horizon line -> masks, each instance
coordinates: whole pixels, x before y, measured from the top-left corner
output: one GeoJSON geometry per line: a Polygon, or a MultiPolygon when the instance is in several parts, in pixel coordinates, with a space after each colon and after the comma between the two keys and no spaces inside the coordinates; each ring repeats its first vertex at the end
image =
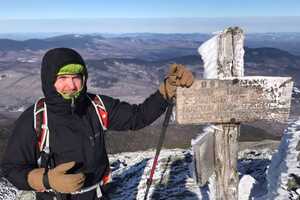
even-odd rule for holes
{"type": "Polygon", "coordinates": [[[90,17],[73,18],[69,17],[61,18],[62,17],[56,18],[52,18],[54,17],[48,18],[0,18],[0,21],[5,20],[92,20],[111,19],[139,19],[143,20],[148,19],[231,19],[235,18],[234,19],[240,18],[238,19],[243,19],[248,18],[246,19],[253,18],[296,18],[300,18],[300,15],[298,16],[293,15],[289,16],[288,15],[278,16],[268,16],[260,15],[262,16],[257,15],[259,16],[225,16],[205,17],[92,17],[94,18],[90,17]]]}
{"type": "MultiPolygon", "coordinates": [[[[61,32],[57,31],[49,32],[32,32],[26,31],[28,32],[0,32],[0,35],[21,34],[19,35],[34,34],[46,34],[58,36],[67,35],[94,35],[92,34],[98,35],[96,34],[103,35],[113,35],[138,34],[142,35],[143,34],[151,34],[170,35],[176,35],[174,34],[181,35],[192,35],[201,34],[210,35],[214,35],[217,33],[211,32],[168,32],[170,33],[162,32],[61,32]]],[[[285,32],[281,31],[275,32],[277,31],[272,31],[268,32],[251,32],[245,33],[246,35],[263,34],[300,34],[300,31],[287,31],[285,32]]],[[[4,39],[2,38],[0,38],[0,39],[4,39]]]]}

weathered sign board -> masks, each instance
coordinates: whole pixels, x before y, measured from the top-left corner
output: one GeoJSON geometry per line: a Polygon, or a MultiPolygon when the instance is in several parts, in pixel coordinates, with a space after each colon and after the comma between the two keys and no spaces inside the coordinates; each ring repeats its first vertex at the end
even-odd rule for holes
{"type": "Polygon", "coordinates": [[[176,105],[177,111],[176,115],[178,124],[191,124],[214,123],[234,123],[255,121],[261,119],[277,121],[286,121],[289,115],[291,96],[293,83],[291,78],[287,77],[271,77],[256,76],[252,77],[234,77],[223,80],[211,79],[195,81],[191,88],[178,88],[176,105]]]}

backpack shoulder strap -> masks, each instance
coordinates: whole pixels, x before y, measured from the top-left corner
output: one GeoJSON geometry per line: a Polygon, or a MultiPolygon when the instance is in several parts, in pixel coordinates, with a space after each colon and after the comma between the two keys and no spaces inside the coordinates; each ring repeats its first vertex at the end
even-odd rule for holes
{"type": "Polygon", "coordinates": [[[45,146],[48,146],[49,148],[49,144],[46,144],[49,142],[48,137],[49,137],[47,113],[46,105],[45,100],[44,98],[41,98],[37,100],[34,106],[34,128],[37,135],[38,141],[38,148],[40,152],[44,150],[45,146]]]}
{"type": "Polygon", "coordinates": [[[98,117],[100,123],[104,131],[106,131],[108,128],[108,112],[107,112],[104,104],[102,100],[99,95],[92,94],[88,93],[88,97],[91,101],[91,102],[94,107],[98,117]]]}

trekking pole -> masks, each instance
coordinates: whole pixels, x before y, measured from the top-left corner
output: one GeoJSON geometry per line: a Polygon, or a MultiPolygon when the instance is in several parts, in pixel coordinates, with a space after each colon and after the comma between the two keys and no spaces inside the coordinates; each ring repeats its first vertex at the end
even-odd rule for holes
{"type": "Polygon", "coordinates": [[[164,120],[162,129],[159,140],[156,150],[155,158],[154,158],[149,178],[147,180],[147,186],[144,198],[144,200],[146,200],[149,192],[150,187],[152,183],[154,173],[157,163],[160,151],[162,147],[164,140],[166,132],[169,122],[172,112],[174,104],[173,100],[170,100],[169,103],[169,105],[166,112],[165,118],[164,120]]]}

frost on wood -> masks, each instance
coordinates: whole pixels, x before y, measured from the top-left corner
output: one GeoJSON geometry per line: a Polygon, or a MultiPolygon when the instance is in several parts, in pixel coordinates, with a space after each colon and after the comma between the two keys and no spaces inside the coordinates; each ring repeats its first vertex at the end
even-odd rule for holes
{"type": "Polygon", "coordinates": [[[176,110],[177,122],[181,124],[219,123],[242,122],[253,121],[263,119],[277,121],[283,121],[287,120],[289,113],[293,81],[288,77],[267,77],[258,76],[254,77],[232,77],[221,80],[198,80],[189,88],[177,88],[176,110]]]}
{"type": "Polygon", "coordinates": [[[244,50],[243,46],[244,42],[244,38],[243,31],[238,28],[228,28],[204,43],[199,47],[198,51],[201,56],[204,63],[204,78],[207,79],[219,78],[220,79],[231,76],[244,76],[244,50]]]}
{"type": "Polygon", "coordinates": [[[290,102],[292,93],[293,83],[291,77],[271,77],[255,76],[251,76],[251,80],[250,80],[246,77],[240,78],[240,85],[243,87],[253,87],[258,88],[262,91],[265,96],[264,97],[269,100],[270,104],[269,103],[270,108],[289,108],[290,106],[290,102]]]}
{"type": "Polygon", "coordinates": [[[217,78],[217,67],[218,63],[217,61],[218,51],[218,47],[219,35],[217,35],[212,38],[204,43],[199,47],[198,51],[202,58],[204,65],[204,78],[206,79],[217,78]]]}
{"type": "Polygon", "coordinates": [[[239,77],[244,76],[244,53],[245,55],[244,46],[244,35],[242,30],[236,27],[232,30],[233,34],[233,55],[233,63],[231,72],[232,76],[237,76],[239,77]]]}

